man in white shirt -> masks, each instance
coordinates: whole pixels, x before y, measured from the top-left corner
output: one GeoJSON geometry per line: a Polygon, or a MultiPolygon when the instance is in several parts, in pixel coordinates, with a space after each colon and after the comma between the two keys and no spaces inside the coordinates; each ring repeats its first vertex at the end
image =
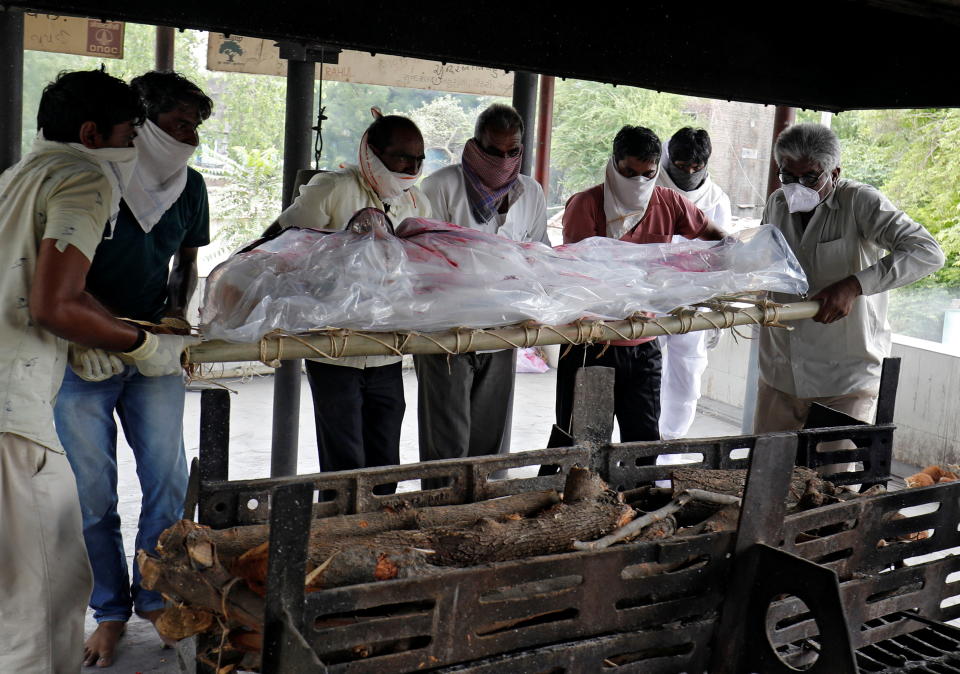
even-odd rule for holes
{"type": "MultiPolygon", "coordinates": [[[[664,335],[658,338],[662,353],[662,365],[659,428],[661,437],[668,440],[684,437],[694,421],[702,376],[708,364],[706,343],[708,333],[700,331],[677,335],[664,335]]],[[[730,199],[712,179],[706,167],[713,150],[707,130],[684,127],[677,131],[664,147],[657,181],[660,186],[674,190],[691,201],[712,221],[722,229],[729,226],[731,218],[730,199]]],[[[683,240],[676,235],[674,241],[683,240]]]]}
{"type": "MultiPolygon", "coordinates": [[[[322,472],[399,464],[400,430],[405,407],[400,356],[356,356],[336,359],[315,358],[305,361],[313,398],[320,465],[322,472]]],[[[320,229],[344,229],[354,214],[362,208],[371,207],[385,211],[395,224],[408,217],[431,217],[430,201],[414,186],[420,175],[424,158],[423,138],[415,123],[404,117],[391,115],[376,118],[359,142],[358,165],[315,175],[265,234],[270,235],[279,229],[293,226],[320,229]]],[[[380,485],[373,490],[377,493],[392,493],[395,485],[380,485]]]]}
{"type": "Polygon", "coordinates": [[[182,347],[200,340],[173,335],[152,335],[135,326],[116,319],[85,289],[86,275],[105,228],[115,224],[121,197],[138,156],[132,143],[145,112],[138,96],[122,81],[97,70],[61,74],[42,94],[38,115],[39,135],[27,156],[0,176],[0,268],[4,269],[0,291],[0,482],[0,672],[77,672],[83,647],[84,610],[93,584],[84,541],[76,482],[54,427],[53,405],[67,364],[68,341],[90,347],[79,366],[92,378],[109,378],[120,359],[104,350],[125,353],[144,376],[164,376],[179,372],[182,347]]]}
{"type": "MultiPolygon", "coordinates": [[[[432,204],[434,218],[462,226],[500,235],[513,240],[549,243],[546,231],[546,206],[542,188],[535,180],[521,173],[523,121],[511,106],[495,103],[482,112],[477,119],[474,137],[465,144],[461,163],[438,170],[423,181],[422,188],[432,204]]],[[[516,356],[515,349],[494,351],[453,355],[416,355],[415,360],[418,382],[418,421],[421,461],[509,453],[516,356]]]]}
{"type": "MultiPolygon", "coordinates": [[[[840,178],[840,144],[834,132],[818,124],[797,124],[780,133],[774,148],[783,187],[769,196],[762,222],[775,225],[784,235],[807,275],[812,299],[823,302],[815,317],[791,323],[792,331],[767,327],[761,330],[759,361],[760,376],[754,430],[759,433],[802,428],[812,402],[819,402],[866,422],[873,421],[883,358],[890,353],[891,331],[887,319],[887,291],[913,282],[939,269],[946,259],[932,236],[872,186],[840,178]]],[[[794,302],[802,298],[774,293],[776,302],[794,302]]]]}

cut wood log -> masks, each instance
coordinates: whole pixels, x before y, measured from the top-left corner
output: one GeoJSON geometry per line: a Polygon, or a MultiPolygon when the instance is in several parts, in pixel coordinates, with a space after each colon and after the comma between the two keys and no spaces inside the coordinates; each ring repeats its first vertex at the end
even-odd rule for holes
{"type": "Polygon", "coordinates": [[[678,531],[678,535],[685,536],[736,530],[739,522],[740,510],[739,504],[728,505],[723,507],[705,520],[695,525],[683,528],[678,531]]]}
{"type": "MultiPolygon", "coordinates": [[[[513,514],[528,517],[560,501],[560,496],[554,489],[537,492],[506,496],[470,504],[417,508],[402,504],[377,512],[314,519],[311,524],[311,540],[320,544],[349,537],[371,535],[391,530],[409,530],[469,524],[484,518],[500,518],[513,514]]],[[[228,568],[242,555],[261,544],[268,539],[269,525],[250,525],[217,530],[210,530],[201,537],[214,545],[221,563],[228,568]]]]}
{"type": "MultiPolygon", "coordinates": [[[[742,497],[746,481],[747,470],[741,469],[717,470],[705,469],[689,469],[679,468],[671,472],[672,483],[675,495],[691,489],[699,489],[714,493],[731,495],[742,497]]],[[[831,483],[821,478],[814,470],[803,467],[794,467],[786,500],[788,507],[796,506],[802,496],[808,489],[808,485],[812,480],[815,490],[830,495],[835,495],[837,488],[831,483]]]]}
{"type": "Polygon", "coordinates": [[[917,473],[904,479],[907,487],[914,488],[926,487],[941,483],[956,481],[958,477],[956,470],[957,466],[930,465],[917,473]]]}
{"type": "MultiPolygon", "coordinates": [[[[669,504],[657,510],[643,515],[618,528],[612,533],[597,540],[578,540],[573,543],[573,547],[578,550],[594,550],[603,549],[620,541],[632,539],[640,535],[643,530],[669,517],[681,510],[689,503],[696,501],[716,507],[734,504],[739,504],[740,500],[738,496],[708,492],[698,489],[689,489],[677,495],[669,504]]],[[[674,531],[676,527],[675,520],[673,525],[674,531]]]]}
{"type": "Polygon", "coordinates": [[[176,640],[180,640],[209,630],[214,627],[216,620],[214,614],[209,610],[191,608],[181,604],[174,604],[166,609],[156,621],[155,626],[158,632],[165,637],[176,640]]]}

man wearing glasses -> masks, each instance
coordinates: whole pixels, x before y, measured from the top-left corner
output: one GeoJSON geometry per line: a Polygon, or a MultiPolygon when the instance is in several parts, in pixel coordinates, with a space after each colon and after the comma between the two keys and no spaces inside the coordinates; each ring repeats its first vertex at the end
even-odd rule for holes
{"type": "MultiPolygon", "coordinates": [[[[780,133],[774,149],[782,187],[768,198],[762,221],[780,229],[807,274],[812,300],[821,300],[821,308],[813,318],[792,323],[792,331],[769,328],[761,330],[759,363],[760,375],[754,431],[759,433],[802,428],[812,402],[819,402],[866,422],[873,420],[883,358],[890,353],[891,333],[887,318],[887,291],[913,282],[941,268],[946,258],[931,235],[871,186],[840,178],[840,144],[834,132],[818,124],[797,124],[780,133]]],[[[774,293],[773,299],[779,302],[799,301],[798,297],[774,293]]]]}
{"type": "MultiPolygon", "coordinates": [[[[432,203],[434,217],[458,225],[500,235],[516,241],[549,243],[546,231],[546,208],[544,195],[539,183],[521,173],[523,121],[515,109],[504,104],[493,104],[480,114],[475,125],[475,136],[465,144],[461,163],[438,170],[423,181],[423,190],[432,203]]],[[[509,453],[516,350],[505,349],[452,356],[440,355],[416,355],[415,362],[419,384],[418,414],[421,461],[509,453]]]]}
{"type": "MultiPolygon", "coordinates": [[[[661,410],[659,424],[661,437],[668,440],[684,437],[694,421],[701,388],[701,378],[708,364],[707,349],[707,332],[699,331],[683,334],[658,336],[662,352],[661,410]]],[[[707,168],[712,152],[712,144],[707,130],[684,127],[676,132],[664,147],[657,181],[658,185],[674,190],[691,201],[713,221],[723,229],[731,224],[730,199],[720,186],[713,181],[707,168]]]]}
{"type": "MultiPolygon", "coordinates": [[[[352,356],[337,359],[315,358],[305,362],[313,397],[317,439],[321,471],[334,471],[399,464],[399,443],[405,404],[400,356],[352,356]]],[[[430,203],[416,187],[425,157],[422,134],[413,121],[400,115],[377,116],[360,141],[357,166],[349,165],[337,171],[318,173],[302,188],[296,199],[264,234],[270,236],[279,229],[293,226],[318,229],[344,229],[358,210],[371,207],[385,211],[395,224],[408,217],[430,217],[430,203]]],[[[393,492],[396,485],[378,485],[373,492],[380,494],[393,492]]]]}
{"type": "MultiPolygon", "coordinates": [[[[613,154],[606,164],[604,182],[569,198],[563,217],[563,243],[574,243],[592,236],[609,237],[632,243],[670,243],[676,234],[691,239],[720,240],[724,231],[692,202],[677,191],[657,185],[662,147],[658,136],[649,128],[627,125],[620,130],[613,141],[613,154]]],[[[609,367],[615,369],[614,404],[622,442],[660,440],[659,420],[662,358],[656,336],[641,339],[612,341],[608,344],[574,345],[560,360],[557,375],[556,425],[566,431],[570,430],[576,371],[582,367],[595,366],[609,367]]]]}

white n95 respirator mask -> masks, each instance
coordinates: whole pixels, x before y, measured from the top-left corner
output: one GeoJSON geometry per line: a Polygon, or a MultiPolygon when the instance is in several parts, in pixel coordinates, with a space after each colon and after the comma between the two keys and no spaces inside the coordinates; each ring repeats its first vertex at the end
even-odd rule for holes
{"type": "Polygon", "coordinates": [[[808,212],[814,209],[822,200],[818,191],[798,183],[789,183],[781,185],[787,204],[790,213],[804,212],[808,212]]]}

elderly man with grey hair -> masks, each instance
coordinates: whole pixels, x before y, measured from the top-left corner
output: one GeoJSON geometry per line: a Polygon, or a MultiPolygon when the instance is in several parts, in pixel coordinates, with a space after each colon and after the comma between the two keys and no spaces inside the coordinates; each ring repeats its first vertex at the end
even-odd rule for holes
{"type": "MultiPolygon", "coordinates": [[[[549,243],[546,232],[546,208],[544,194],[539,184],[529,176],[521,175],[523,121],[515,109],[504,104],[493,104],[483,111],[477,119],[474,137],[465,144],[461,163],[438,170],[423,181],[422,190],[433,206],[433,217],[462,226],[500,235],[516,241],[549,243]]],[[[421,461],[509,453],[516,350],[506,349],[489,352],[471,353],[448,357],[444,355],[416,355],[415,362],[419,384],[418,414],[421,461]]],[[[425,482],[425,487],[443,486],[438,482],[425,482]]]]}
{"type": "MultiPolygon", "coordinates": [[[[814,318],[792,323],[793,331],[766,327],[760,332],[760,377],[754,430],[758,433],[802,428],[812,402],[822,403],[866,422],[873,422],[882,361],[890,352],[891,332],[887,319],[887,291],[913,282],[939,269],[946,261],[940,247],[926,229],[897,208],[875,188],[840,177],[840,144],[834,132],[818,124],[797,124],[780,133],[774,148],[782,188],[770,195],[762,221],[776,226],[784,235],[808,277],[811,298],[823,303],[814,318]]],[[[790,302],[801,298],[774,294],[775,301],[790,302]]]]}

